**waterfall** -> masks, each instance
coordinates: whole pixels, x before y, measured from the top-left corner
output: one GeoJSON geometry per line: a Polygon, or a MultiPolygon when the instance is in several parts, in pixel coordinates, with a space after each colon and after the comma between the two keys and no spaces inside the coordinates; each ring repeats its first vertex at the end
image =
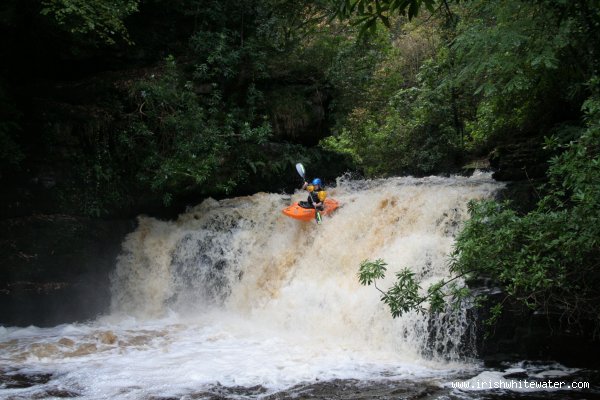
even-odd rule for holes
{"type": "Polygon", "coordinates": [[[460,227],[467,217],[468,200],[492,197],[499,186],[485,173],[468,177],[398,178],[360,181],[342,178],[327,192],[342,205],[320,225],[291,219],[281,214],[283,208],[307,195],[299,191],[291,195],[264,193],[218,201],[210,199],[184,212],[174,222],[139,216],[139,227],[127,237],[112,278],[112,303],[110,313],[91,321],[48,328],[0,327],[0,397],[17,398],[74,397],[85,399],[214,398],[263,398],[279,392],[285,398],[302,396],[303,391],[322,385],[335,393],[338,381],[348,389],[368,384],[377,392],[390,389],[387,382],[398,382],[416,392],[422,384],[439,391],[442,383],[480,367],[466,359],[473,334],[467,311],[436,315],[409,313],[393,320],[376,289],[359,285],[357,274],[361,260],[383,258],[388,264],[387,277],[377,284],[384,289],[392,284],[395,272],[408,266],[424,287],[448,276],[448,256],[460,227]]]}
{"type": "Polygon", "coordinates": [[[343,345],[349,348],[369,348],[400,355],[405,360],[431,355],[457,360],[465,351],[464,334],[471,328],[465,310],[452,314],[432,316],[409,313],[393,320],[374,288],[360,286],[356,275],[361,260],[383,258],[388,264],[388,273],[382,287],[391,285],[396,271],[408,266],[416,274],[423,287],[449,276],[448,255],[462,223],[468,217],[467,208],[468,200],[491,197],[499,186],[484,173],[471,177],[433,177],[417,179],[410,177],[362,181],[341,178],[327,194],[343,205],[330,217],[326,217],[322,225],[297,221],[283,216],[279,211],[291,202],[302,199],[305,194],[298,192],[292,196],[268,193],[219,201],[209,199],[185,212],[175,221],[166,222],[146,217],[139,217],[139,228],[127,238],[113,278],[112,313],[132,315],[142,319],[158,318],[170,312],[201,318],[208,312],[280,332],[292,332],[329,345],[343,345]]]}

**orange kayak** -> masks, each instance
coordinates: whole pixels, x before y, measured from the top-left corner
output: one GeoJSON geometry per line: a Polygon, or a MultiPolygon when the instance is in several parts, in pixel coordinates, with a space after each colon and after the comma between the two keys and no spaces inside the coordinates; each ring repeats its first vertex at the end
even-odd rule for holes
{"type": "MultiPolygon", "coordinates": [[[[283,214],[289,217],[300,220],[305,221],[310,221],[315,219],[315,208],[304,208],[298,205],[298,203],[294,203],[294,204],[282,210],[283,214]]],[[[340,206],[339,205],[338,201],[331,199],[325,199],[324,206],[324,210],[320,212],[322,216],[323,215],[327,215],[331,213],[340,206]]]]}

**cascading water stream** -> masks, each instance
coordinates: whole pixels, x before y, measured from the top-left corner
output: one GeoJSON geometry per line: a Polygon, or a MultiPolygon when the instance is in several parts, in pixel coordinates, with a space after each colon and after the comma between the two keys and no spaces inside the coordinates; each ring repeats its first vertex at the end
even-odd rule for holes
{"type": "Polygon", "coordinates": [[[464,313],[434,317],[410,313],[393,320],[375,288],[359,286],[357,275],[361,260],[383,258],[388,264],[388,274],[381,286],[391,285],[395,272],[409,266],[424,286],[448,276],[448,254],[467,212],[468,200],[491,197],[500,186],[484,173],[468,177],[399,178],[371,181],[340,180],[328,194],[343,206],[320,225],[292,220],[282,215],[279,210],[305,195],[299,192],[293,196],[259,193],[252,196],[218,201],[210,199],[182,214],[176,221],[162,221],[140,216],[138,229],[127,237],[112,279],[112,312],[90,323],[65,325],[47,329],[0,328],[0,360],[10,373],[49,374],[52,378],[26,390],[43,392],[58,387],[88,398],[108,398],[121,395],[134,398],[195,393],[217,385],[232,387],[259,387],[266,393],[317,380],[344,379],[392,379],[445,376],[450,371],[464,369],[465,334],[472,326],[464,313]]]}

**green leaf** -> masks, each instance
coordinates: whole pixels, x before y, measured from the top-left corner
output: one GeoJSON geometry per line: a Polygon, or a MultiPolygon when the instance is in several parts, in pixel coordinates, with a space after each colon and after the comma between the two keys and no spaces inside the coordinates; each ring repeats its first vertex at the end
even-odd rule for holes
{"type": "Polygon", "coordinates": [[[363,260],[360,265],[359,274],[358,272],[359,281],[363,286],[367,286],[372,284],[375,280],[384,278],[387,264],[381,259],[374,260],[376,261],[363,260]]]}

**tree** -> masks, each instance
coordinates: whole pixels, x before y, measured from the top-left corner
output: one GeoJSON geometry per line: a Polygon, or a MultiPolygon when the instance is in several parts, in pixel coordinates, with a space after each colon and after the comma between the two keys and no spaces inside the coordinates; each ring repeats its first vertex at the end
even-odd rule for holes
{"type": "MultiPolygon", "coordinates": [[[[456,307],[469,295],[468,289],[454,282],[458,280],[485,277],[503,288],[506,297],[521,302],[532,310],[553,314],[572,329],[580,328],[580,333],[585,333],[587,325],[592,324],[596,336],[600,335],[600,321],[598,317],[598,301],[600,297],[600,272],[598,261],[600,247],[600,99],[593,97],[585,103],[589,126],[578,140],[565,145],[560,145],[554,140],[547,141],[549,146],[563,146],[563,152],[550,160],[549,180],[543,189],[546,194],[540,199],[535,210],[522,215],[510,208],[510,204],[502,204],[489,200],[469,203],[470,218],[457,238],[455,248],[451,256],[451,268],[452,278],[428,287],[426,295],[421,294],[421,288],[410,271],[406,269],[397,274],[397,280],[390,289],[382,292],[382,301],[388,305],[394,318],[409,310],[425,311],[424,304],[429,304],[429,311],[440,311],[448,305],[456,307]]],[[[359,280],[364,286],[384,277],[386,263],[381,260],[371,261],[366,260],[360,265],[359,280]]],[[[493,307],[492,321],[500,315],[502,302],[493,307]]]]}
{"type": "Polygon", "coordinates": [[[461,0],[332,0],[334,11],[334,15],[341,19],[348,19],[355,18],[354,24],[359,25],[363,33],[368,30],[374,31],[378,21],[383,22],[385,26],[390,27],[390,19],[397,15],[406,16],[409,20],[416,17],[424,6],[429,12],[434,13],[437,9],[444,8],[446,12],[450,15],[449,2],[459,3],[461,0]]]}
{"type": "MultiPolygon", "coordinates": [[[[501,140],[509,142],[522,136],[546,136],[545,150],[553,156],[549,161],[545,184],[538,188],[539,200],[535,208],[527,213],[516,211],[512,204],[492,201],[474,202],[469,205],[471,217],[458,237],[451,258],[452,283],[484,277],[503,288],[505,297],[579,329],[580,334],[599,334],[598,308],[600,276],[597,262],[600,251],[598,223],[600,219],[600,149],[599,62],[598,41],[591,39],[600,35],[600,16],[597,12],[597,2],[513,1],[472,1],[457,11],[458,21],[456,34],[449,49],[453,56],[445,68],[435,59],[433,80],[440,83],[431,90],[436,94],[446,87],[461,87],[464,104],[472,108],[465,115],[465,135],[474,144],[501,140]]],[[[391,289],[382,291],[382,298],[396,317],[407,310],[438,310],[442,306],[455,304],[464,297],[464,290],[444,281],[424,290],[408,271],[404,269],[391,289]]],[[[361,283],[367,284],[383,276],[382,260],[362,262],[360,273],[361,283]]],[[[415,98],[405,106],[418,110],[423,100],[415,98]]],[[[501,312],[502,302],[492,307],[494,319],[501,312]]],[[[432,120],[432,114],[422,114],[425,122],[432,120]]]]}
{"type": "Polygon", "coordinates": [[[457,275],[447,280],[442,280],[428,287],[425,295],[422,288],[415,278],[415,274],[406,267],[396,274],[396,280],[391,287],[384,291],[377,286],[376,281],[385,277],[386,263],[381,258],[374,261],[365,260],[361,263],[358,275],[359,281],[362,285],[367,286],[373,285],[381,294],[381,301],[387,304],[394,319],[410,311],[416,311],[421,313],[430,312],[434,313],[443,311],[447,304],[446,297],[452,297],[451,303],[453,308],[459,308],[463,300],[471,295],[469,291],[460,280],[464,275],[457,275]]]}
{"type": "Polygon", "coordinates": [[[41,14],[51,16],[61,28],[77,36],[90,37],[109,45],[114,44],[116,39],[122,39],[130,43],[129,36],[123,20],[138,10],[139,0],[44,0],[42,3],[41,14]]]}
{"type": "MultiPolygon", "coordinates": [[[[168,57],[163,73],[139,84],[134,89],[132,96],[137,105],[137,112],[128,123],[128,127],[119,134],[121,156],[137,166],[139,180],[152,189],[162,194],[167,205],[173,193],[185,193],[207,186],[205,193],[216,192],[228,192],[247,177],[252,163],[258,163],[259,159],[252,157],[256,146],[266,142],[271,132],[270,126],[265,120],[244,118],[243,111],[231,108],[223,102],[222,93],[215,87],[205,99],[196,94],[194,84],[183,77],[173,57],[168,57]]],[[[246,101],[250,108],[252,98],[246,101]]],[[[250,116],[253,111],[246,110],[250,116]]]]}

